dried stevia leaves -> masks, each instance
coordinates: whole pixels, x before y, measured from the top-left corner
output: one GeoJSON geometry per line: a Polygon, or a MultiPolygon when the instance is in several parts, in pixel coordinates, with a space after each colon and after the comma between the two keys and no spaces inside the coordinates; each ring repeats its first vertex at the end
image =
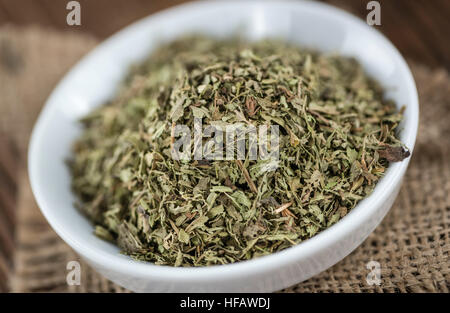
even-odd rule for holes
{"type": "Polygon", "coordinates": [[[361,67],[355,60],[334,55],[323,55],[271,40],[248,44],[238,40],[218,41],[200,37],[180,38],[160,48],[144,63],[133,69],[115,98],[83,119],[84,132],[75,144],[73,159],[69,162],[73,177],[73,189],[80,199],[79,206],[96,225],[96,235],[117,243],[123,252],[137,259],[175,266],[197,266],[230,263],[272,253],[294,245],[315,235],[338,221],[362,199],[369,195],[391,161],[400,161],[409,155],[396,137],[395,130],[402,117],[393,103],[383,100],[381,88],[365,75],[361,67]],[[249,125],[280,125],[280,152],[276,170],[267,171],[267,160],[205,160],[177,161],[170,154],[173,125],[182,124],[192,128],[194,117],[201,118],[203,125],[243,123],[249,125]]]}

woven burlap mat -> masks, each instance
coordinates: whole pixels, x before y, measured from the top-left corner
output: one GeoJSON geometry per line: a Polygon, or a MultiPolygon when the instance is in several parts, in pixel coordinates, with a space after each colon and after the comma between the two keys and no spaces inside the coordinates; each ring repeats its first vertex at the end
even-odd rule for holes
{"type": "MultiPolygon", "coordinates": [[[[448,292],[450,288],[450,159],[448,155],[450,151],[450,78],[444,69],[432,70],[415,64],[411,65],[419,89],[421,108],[421,122],[416,147],[400,193],[392,209],[382,223],[366,241],[350,255],[333,267],[309,280],[287,289],[288,292],[448,292]],[[367,285],[366,278],[369,271],[366,267],[368,261],[378,261],[381,266],[381,285],[367,285]]],[[[85,53],[95,45],[98,41],[79,33],[63,33],[37,28],[18,29],[10,27],[1,27],[0,35],[0,132],[9,134],[24,156],[32,125],[42,105],[54,86],[64,73],[85,53]]],[[[36,206],[23,164],[23,172],[20,176],[14,264],[15,270],[11,275],[10,286],[12,291],[105,292],[126,292],[126,290],[109,281],[93,271],[52,231],[36,206]],[[73,260],[81,262],[81,285],[69,287],[66,282],[66,264],[73,260]]]]}

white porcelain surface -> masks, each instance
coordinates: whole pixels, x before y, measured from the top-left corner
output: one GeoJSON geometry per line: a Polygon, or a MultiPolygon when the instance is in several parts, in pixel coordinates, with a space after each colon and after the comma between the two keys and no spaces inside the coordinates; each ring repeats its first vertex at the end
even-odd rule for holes
{"type": "MultiPolygon", "coordinates": [[[[177,268],[134,261],[128,257],[120,254],[117,247],[98,238],[93,233],[93,226],[73,206],[74,198],[70,188],[70,175],[63,160],[69,157],[71,144],[80,132],[77,120],[93,108],[112,96],[116,87],[131,64],[143,58],[157,45],[187,32],[200,32],[219,37],[230,35],[238,31],[252,40],[267,36],[277,36],[308,47],[354,56],[361,62],[369,74],[376,78],[388,89],[387,96],[396,100],[399,106],[406,105],[405,115],[400,138],[412,150],[415,142],[418,120],[418,104],[416,88],[410,72],[404,60],[390,42],[378,32],[353,16],[332,7],[307,1],[237,1],[209,1],[188,4],[170,9],[144,19],[119,32],[100,45],[75,66],[58,85],[48,100],[34,128],[29,151],[29,171],[33,192],[43,213],[56,233],[102,274],[113,281],[133,291],[194,292],[219,291],[274,291],[305,280],[335,264],[357,247],[376,227],[390,208],[397,194],[409,160],[392,164],[376,187],[372,195],[361,202],[342,220],[327,230],[296,246],[268,256],[235,264],[200,268],[177,268]]],[[[367,261],[372,259],[368,254],[367,261]]]]}

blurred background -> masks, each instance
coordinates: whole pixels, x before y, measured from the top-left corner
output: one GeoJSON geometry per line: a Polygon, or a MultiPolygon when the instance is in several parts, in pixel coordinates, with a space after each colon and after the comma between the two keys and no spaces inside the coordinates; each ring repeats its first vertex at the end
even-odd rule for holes
{"type": "MultiPolygon", "coordinates": [[[[168,7],[187,2],[186,0],[79,0],[82,10],[82,25],[75,27],[68,26],[66,20],[68,0],[0,0],[0,25],[8,23],[18,25],[38,25],[61,30],[83,32],[88,33],[100,39],[107,37],[132,22],[138,19],[168,7]]],[[[443,65],[448,68],[450,64],[450,43],[448,39],[448,31],[450,27],[450,1],[446,0],[380,0],[382,26],[375,26],[386,35],[406,57],[434,67],[443,65]]],[[[324,2],[332,4],[347,10],[365,20],[368,13],[367,6],[368,0],[321,0],[324,2]]]]}
{"type": "MultiPolygon", "coordinates": [[[[79,0],[81,7],[81,26],[68,26],[66,21],[68,0],[0,0],[0,34],[5,27],[20,28],[35,27],[54,30],[69,34],[82,33],[93,38],[93,45],[134,21],[168,7],[187,2],[182,0],[79,0]]],[[[439,68],[450,69],[450,45],[448,34],[450,27],[450,0],[379,0],[381,7],[381,25],[375,27],[387,36],[408,60],[422,64],[432,69],[439,68]]],[[[25,167],[25,157],[23,151],[11,138],[13,132],[6,126],[0,128],[0,293],[8,290],[7,277],[13,266],[13,256],[17,243],[14,233],[17,218],[15,210],[18,199],[19,171],[25,167]]],[[[7,42],[0,37],[0,75],[3,67],[6,74],[1,77],[0,85],[11,83],[9,79],[21,65],[21,60],[10,48],[7,42]]],[[[368,0],[324,0],[322,1],[344,9],[365,20],[368,13],[367,6],[368,0]]],[[[0,108],[10,104],[2,100],[4,95],[0,94],[0,108]]],[[[30,83],[36,83],[41,77],[30,78],[30,83]]],[[[68,69],[59,69],[58,76],[68,69]]],[[[72,49],[77,49],[75,42],[72,49]]],[[[56,78],[50,85],[56,83],[56,78]]]]}

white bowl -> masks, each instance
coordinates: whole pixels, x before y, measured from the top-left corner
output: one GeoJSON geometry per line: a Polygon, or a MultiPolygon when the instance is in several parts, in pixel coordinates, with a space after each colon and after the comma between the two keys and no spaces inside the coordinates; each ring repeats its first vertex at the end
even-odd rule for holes
{"type": "MultiPolygon", "coordinates": [[[[347,216],[330,228],[298,245],[271,255],[233,264],[196,268],[178,268],[135,261],[119,252],[117,247],[96,237],[91,223],[73,207],[75,198],[70,189],[71,178],[64,161],[70,156],[71,144],[81,131],[77,120],[113,95],[118,85],[131,64],[143,59],[158,43],[170,40],[186,32],[205,33],[217,37],[230,36],[238,30],[250,39],[273,36],[323,51],[336,51],[342,54],[356,57],[362,64],[367,72],[388,88],[387,97],[394,99],[399,106],[406,105],[400,138],[412,151],[415,141],[418,123],[418,99],[414,80],[405,61],[391,43],[377,31],[348,13],[324,4],[306,1],[209,1],[190,3],[161,12],[135,23],[114,35],[99,46],[76,65],[57,86],[49,98],[34,128],[29,149],[29,174],[33,191],[41,210],[57,234],[99,272],[111,280],[133,291],[202,292],[274,291],[308,279],[338,262],[356,248],[377,226],[390,208],[399,190],[409,159],[390,165],[384,178],[379,181],[372,195],[360,202],[347,216]]],[[[367,262],[372,260],[368,254],[367,262]]]]}

